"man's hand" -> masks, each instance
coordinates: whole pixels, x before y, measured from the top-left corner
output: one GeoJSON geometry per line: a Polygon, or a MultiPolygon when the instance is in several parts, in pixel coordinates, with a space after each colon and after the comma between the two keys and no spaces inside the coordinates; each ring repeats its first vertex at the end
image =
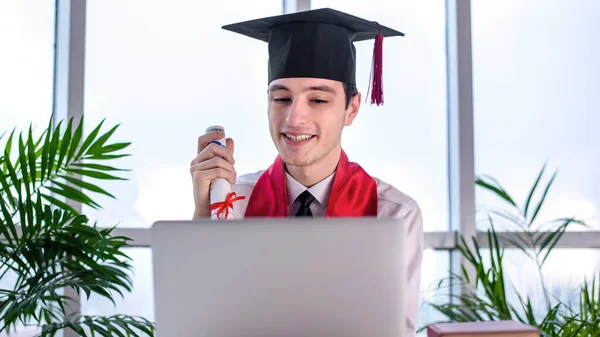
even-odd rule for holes
{"type": "Polygon", "coordinates": [[[210,217],[210,199],[209,194],[211,181],[216,178],[225,178],[230,184],[234,184],[236,180],[236,173],[233,165],[235,161],[233,160],[234,142],[230,137],[226,139],[226,148],[213,143],[209,144],[209,141],[223,139],[224,134],[217,131],[213,131],[199,137],[198,141],[197,156],[192,161],[190,165],[190,170],[192,178],[195,207],[194,218],[201,217],[210,217]]]}

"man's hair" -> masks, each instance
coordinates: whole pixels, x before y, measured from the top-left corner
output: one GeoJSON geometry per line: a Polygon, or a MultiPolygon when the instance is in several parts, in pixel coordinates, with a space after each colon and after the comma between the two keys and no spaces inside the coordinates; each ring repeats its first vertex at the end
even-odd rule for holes
{"type": "Polygon", "coordinates": [[[350,103],[351,99],[359,93],[356,85],[355,84],[343,83],[344,90],[346,98],[346,109],[347,109],[350,103]]]}

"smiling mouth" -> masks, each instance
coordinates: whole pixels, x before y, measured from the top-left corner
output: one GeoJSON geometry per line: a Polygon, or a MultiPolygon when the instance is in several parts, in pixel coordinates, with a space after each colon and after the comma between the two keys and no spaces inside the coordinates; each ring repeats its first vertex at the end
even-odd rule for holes
{"type": "Polygon", "coordinates": [[[307,134],[301,135],[291,135],[284,133],[282,133],[282,135],[291,140],[295,142],[301,142],[312,138],[316,136],[313,135],[309,135],[307,134]]]}

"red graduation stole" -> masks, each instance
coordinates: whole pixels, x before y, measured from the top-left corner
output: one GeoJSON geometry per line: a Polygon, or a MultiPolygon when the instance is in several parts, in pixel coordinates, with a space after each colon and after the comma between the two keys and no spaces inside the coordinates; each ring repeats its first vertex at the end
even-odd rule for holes
{"type": "MultiPolygon", "coordinates": [[[[377,216],[377,206],[378,198],[376,181],[357,164],[349,161],[344,151],[342,149],[326,212],[326,217],[346,217],[377,216]]],[[[284,163],[278,155],[275,161],[259,178],[250,196],[244,217],[288,217],[288,201],[284,163]]]]}

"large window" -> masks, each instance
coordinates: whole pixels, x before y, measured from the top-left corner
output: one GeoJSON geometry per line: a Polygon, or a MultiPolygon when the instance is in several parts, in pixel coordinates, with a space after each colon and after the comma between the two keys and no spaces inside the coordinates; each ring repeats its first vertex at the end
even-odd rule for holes
{"type": "Polygon", "coordinates": [[[16,132],[28,129],[30,122],[36,130],[45,128],[48,124],[52,109],[53,84],[54,48],[54,1],[46,1],[34,4],[20,1],[1,1],[0,6],[0,69],[0,135],[5,131],[11,132],[16,126],[16,132]]]}
{"type": "Polygon", "coordinates": [[[258,170],[274,160],[275,150],[269,137],[266,110],[267,66],[267,44],[221,29],[223,25],[256,17],[278,15],[282,9],[281,0],[250,1],[227,0],[212,2],[209,7],[205,2],[172,1],[166,6],[161,2],[133,1],[93,1],[88,4],[85,99],[86,130],[90,131],[101,119],[106,118],[106,123],[122,125],[114,139],[134,142],[128,150],[134,155],[120,163],[132,169],[130,181],[103,184],[109,191],[113,191],[117,200],[101,199],[106,211],[84,210],[103,225],[112,226],[118,223],[124,227],[149,227],[155,221],[161,219],[190,219],[193,213],[193,198],[189,164],[196,154],[197,139],[209,125],[219,124],[225,127],[228,135],[236,140],[236,169],[239,174],[258,170]]]}
{"type": "MultiPolygon", "coordinates": [[[[154,221],[165,219],[190,219],[193,213],[193,200],[189,164],[196,154],[197,139],[209,125],[218,124],[225,126],[228,134],[236,140],[236,170],[241,173],[255,171],[274,159],[275,151],[269,136],[266,111],[267,45],[221,29],[223,25],[255,17],[281,14],[281,0],[254,1],[228,0],[211,3],[211,8],[202,2],[173,1],[168,4],[140,1],[92,1],[87,4],[87,41],[85,83],[85,128],[88,132],[105,117],[107,125],[122,124],[114,139],[133,143],[129,149],[132,156],[119,164],[131,169],[127,182],[106,183],[102,185],[117,198],[98,199],[105,209],[97,211],[84,207],[84,211],[102,226],[150,227],[154,221]]],[[[151,249],[131,250],[135,271],[133,292],[115,308],[111,302],[95,297],[83,305],[84,313],[105,314],[123,312],[153,319],[151,249]]]]}
{"type": "MultiPolygon", "coordinates": [[[[127,7],[114,14],[112,2],[91,3],[88,10],[88,35],[85,109],[88,129],[105,116],[108,123],[122,123],[120,139],[133,142],[131,152],[135,155],[122,163],[134,169],[129,182],[107,183],[106,187],[116,192],[117,201],[106,199],[104,204],[115,213],[87,211],[105,225],[119,224],[128,227],[148,227],[154,220],[168,218],[189,218],[193,210],[188,164],[195,154],[196,139],[208,125],[221,124],[236,141],[236,171],[241,174],[266,168],[272,161],[276,153],[268,132],[265,94],[267,70],[267,44],[221,30],[223,24],[276,14],[282,10],[280,1],[269,0],[251,4],[241,1],[225,1],[210,10],[195,10],[195,5],[174,4],[167,9],[149,4],[127,7]],[[146,20],[157,11],[162,12],[162,21],[146,20]],[[135,24],[131,24],[133,9],[141,12],[135,24]],[[109,29],[103,24],[109,20],[113,23],[109,29]]],[[[447,230],[446,117],[444,7],[441,1],[436,7],[420,6],[412,8],[426,17],[408,15],[392,5],[387,11],[364,11],[371,6],[357,1],[341,4],[316,1],[312,7],[332,6],[351,13],[381,17],[382,22],[407,33],[407,37],[385,40],[385,107],[374,107],[364,104],[356,124],[346,130],[343,144],[352,159],[362,164],[370,173],[391,183],[417,200],[424,210],[427,230],[447,230]],[[374,129],[379,146],[374,147],[364,140],[365,135],[373,135],[374,129]]],[[[366,95],[371,65],[372,42],[357,43],[359,65],[357,79],[360,90],[366,95]]]]}
{"type": "MultiPolygon", "coordinates": [[[[7,131],[5,137],[0,142],[0,148],[3,152],[9,134],[14,128],[17,135],[22,131],[26,134],[31,122],[35,134],[39,134],[47,127],[52,111],[54,48],[54,1],[44,1],[35,3],[18,1],[0,1],[0,135],[7,131]]],[[[9,273],[0,278],[0,289],[12,289],[16,281],[14,274],[9,273]]],[[[39,329],[20,326],[15,333],[11,333],[11,337],[33,336],[39,329]]],[[[0,333],[0,337],[5,337],[6,333],[0,333]]]]}
{"type": "MultiPolygon", "coordinates": [[[[600,229],[600,177],[600,139],[595,132],[599,123],[600,96],[596,94],[600,86],[598,0],[473,1],[441,0],[422,2],[403,0],[226,0],[210,2],[181,0],[165,2],[106,0],[88,2],[73,15],[86,15],[85,19],[60,15],[59,27],[85,33],[85,47],[78,38],[60,40],[59,65],[74,65],[54,69],[55,3],[68,4],[60,0],[33,4],[0,0],[0,132],[26,129],[31,122],[38,131],[45,128],[52,113],[53,95],[84,103],[86,134],[105,118],[105,128],[121,124],[113,140],[132,143],[128,150],[133,156],[121,159],[117,166],[128,168],[127,181],[106,181],[101,185],[117,199],[94,196],[103,209],[97,211],[84,206],[83,212],[102,227],[120,226],[114,233],[133,237],[135,245],[124,250],[133,260],[133,291],[116,300],[117,306],[97,295],[81,302],[82,313],[95,315],[130,314],[154,320],[152,248],[148,233],[154,221],[168,219],[191,219],[194,208],[189,163],[196,155],[197,139],[209,125],[220,124],[234,140],[237,175],[265,169],[277,155],[267,128],[267,44],[220,28],[226,24],[279,14],[285,9],[330,7],[403,31],[407,36],[384,38],[383,46],[385,106],[377,107],[365,102],[371,69],[373,41],[357,42],[357,85],[364,98],[357,120],[343,134],[343,145],[351,160],[360,163],[370,174],[388,182],[415,199],[423,210],[426,243],[421,274],[421,302],[447,302],[445,289],[435,291],[439,282],[457,262],[450,258],[458,234],[450,231],[449,219],[461,218],[460,230],[469,234],[475,225],[469,214],[473,200],[449,171],[449,163],[460,160],[461,178],[469,182],[473,160],[476,174],[492,176],[522,207],[541,167],[547,162],[547,171],[532,202],[536,203],[554,170],[559,172],[536,222],[573,215],[600,229]],[[460,136],[460,157],[453,141],[448,143],[448,124],[466,126],[460,136]],[[55,76],[72,75],[72,84],[84,79],[83,98],[79,87],[53,86],[55,76]],[[464,53],[472,41],[472,67],[464,53]],[[470,103],[473,103],[474,127],[470,129],[470,103]],[[460,7],[459,23],[454,22],[453,9],[460,7]],[[457,98],[459,104],[449,106],[447,97],[457,98]],[[458,196],[449,208],[449,194],[458,196]],[[473,96],[449,94],[468,93],[473,85],[473,96]],[[76,69],[85,63],[84,74],[76,69]]],[[[598,245],[588,238],[600,232],[566,233],[567,243],[556,249],[544,266],[542,278],[555,297],[572,301],[583,276],[589,278],[600,269],[598,245]]],[[[530,295],[536,307],[543,304],[536,267],[519,249],[508,248],[504,262],[508,288],[512,284],[520,294],[530,295]]],[[[480,210],[506,208],[505,201],[477,187],[475,201],[480,210]]],[[[444,317],[427,305],[420,306],[419,327],[444,317]]],[[[486,213],[478,213],[478,229],[487,229],[486,213]]],[[[514,229],[495,216],[497,230],[514,229]]],[[[15,281],[8,274],[0,280],[0,289],[15,281]]],[[[15,336],[30,336],[34,332],[21,329],[15,336]]],[[[517,299],[511,288],[510,298],[514,304],[517,299]]],[[[71,108],[68,113],[78,115],[81,111],[71,108]]]]}
{"type": "MultiPolygon", "coordinates": [[[[383,58],[384,106],[378,106],[363,102],[355,123],[344,132],[343,145],[351,159],[361,164],[369,173],[390,183],[416,200],[423,210],[425,231],[448,231],[447,130],[445,14],[445,1],[423,3],[414,1],[312,0],[312,8],[330,7],[373,21],[405,33],[407,36],[385,38],[383,44],[383,58]]],[[[373,40],[356,42],[357,56],[357,86],[365,99],[367,94],[373,54],[373,40]]]]}
{"type": "MultiPolygon", "coordinates": [[[[587,220],[593,225],[597,225],[600,214],[600,179],[597,173],[600,169],[600,138],[598,134],[600,97],[597,93],[600,86],[600,47],[598,43],[600,2],[594,0],[568,1],[476,1],[472,2],[473,67],[476,162],[476,173],[492,175],[523,205],[541,167],[547,162],[546,176],[539,186],[544,187],[554,171],[558,173],[539,217],[540,222],[551,219],[574,216],[587,220]]],[[[477,203],[488,207],[497,207],[499,199],[488,193],[477,193],[477,203]]],[[[540,188],[534,200],[538,200],[544,190],[540,188]]]]}

